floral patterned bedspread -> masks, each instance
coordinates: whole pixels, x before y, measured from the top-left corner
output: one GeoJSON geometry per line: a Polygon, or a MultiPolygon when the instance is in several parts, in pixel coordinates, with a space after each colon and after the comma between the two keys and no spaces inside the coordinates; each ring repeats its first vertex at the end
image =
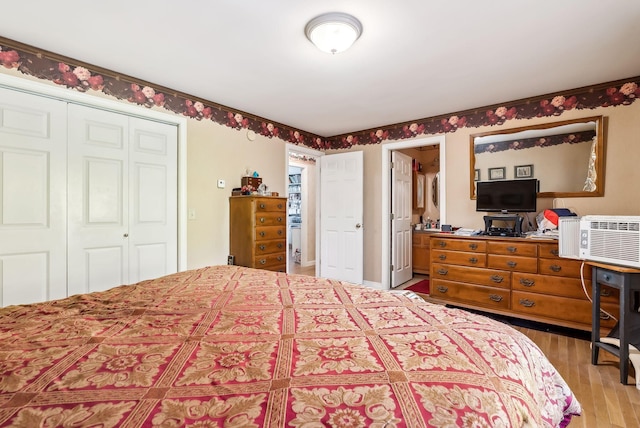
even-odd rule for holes
{"type": "Polygon", "coordinates": [[[410,298],[403,295],[330,280],[230,266],[213,266],[100,292],[50,302],[0,309],[0,426],[203,427],[426,427],[521,427],[563,426],[582,409],[563,379],[531,340],[515,330],[488,318],[410,298]]]}

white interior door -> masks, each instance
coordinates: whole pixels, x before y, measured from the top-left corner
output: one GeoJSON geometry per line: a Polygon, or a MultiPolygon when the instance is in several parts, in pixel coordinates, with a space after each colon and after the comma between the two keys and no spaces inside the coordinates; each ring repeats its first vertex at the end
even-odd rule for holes
{"type": "Polygon", "coordinates": [[[129,176],[128,131],[128,116],[73,104],[69,104],[68,178],[68,215],[69,295],[105,290],[115,286],[129,283],[128,266],[129,255],[128,230],[129,200],[127,181],[129,176]]]}
{"type": "Polygon", "coordinates": [[[97,291],[177,272],[177,128],[174,126],[83,106],[73,105],[69,105],[69,178],[68,189],[69,211],[69,293],[73,294],[97,291]]]}
{"type": "Polygon", "coordinates": [[[353,152],[321,156],[320,162],[320,276],[362,284],[363,280],[363,154],[360,150],[353,152]]]}
{"type": "Polygon", "coordinates": [[[136,118],[130,118],[129,137],[130,147],[129,208],[129,282],[133,283],[177,272],[177,126],[136,118]]]}
{"type": "Polygon", "coordinates": [[[66,200],[63,196],[66,190],[66,104],[59,101],[11,90],[0,88],[0,300],[0,306],[30,303],[66,297],[66,200]]]}
{"type": "Polygon", "coordinates": [[[411,229],[412,209],[412,157],[393,150],[391,175],[392,185],[391,228],[392,276],[392,288],[412,279],[412,233],[411,229]]]}

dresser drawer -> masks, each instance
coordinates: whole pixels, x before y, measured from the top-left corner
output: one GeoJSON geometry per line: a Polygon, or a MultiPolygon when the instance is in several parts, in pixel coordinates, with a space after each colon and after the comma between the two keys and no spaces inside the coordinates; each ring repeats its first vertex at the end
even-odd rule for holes
{"type": "Polygon", "coordinates": [[[499,255],[489,254],[487,266],[491,268],[513,271],[536,273],[538,269],[538,258],[503,255],[499,255]]]}
{"type": "Polygon", "coordinates": [[[527,257],[537,257],[538,247],[536,243],[532,243],[493,241],[488,242],[487,252],[491,254],[504,255],[511,255],[527,257]]]}
{"type": "Polygon", "coordinates": [[[256,226],[284,225],[286,224],[286,216],[284,212],[257,212],[256,215],[255,222],[256,226]]]}
{"type": "Polygon", "coordinates": [[[445,263],[466,266],[486,267],[486,254],[458,251],[451,251],[437,250],[432,247],[431,252],[432,262],[445,263]]]}
{"type": "Polygon", "coordinates": [[[508,309],[510,302],[510,292],[508,289],[487,287],[479,286],[470,284],[439,280],[433,280],[433,285],[430,289],[430,296],[449,301],[456,301],[483,307],[498,309],[508,309]]]}
{"type": "MultiPolygon", "coordinates": [[[[511,309],[515,312],[526,314],[530,316],[538,316],[583,324],[586,326],[592,326],[592,304],[588,300],[538,294],[534,293],[521,292],[513,290],[512,293],[511,309]]],[[[601,312],[601,326],[607,328],[612,328],[616,323],[614,319],[601,312]]],[[[603,304],[601,308],[614,315],[618,314],[619,310],[617,306],[612,304],[603,304]]]]}
{"type": "MultiPolygon", "coordinates": [[[[542,274],[579,278],[582,262],[577,260],[566,259],[566,258],[551,259],[539,258],[539,269],[538,273],[542,274]]],[[[591,270],[587,265],[583,271],[585,280],[591,278],[591,270]]]]}
{"type": "Polygon", "coordinates": [[[256,256],[254,260],[254,268],[267,268],[273,266],[279,265],[286,264],[286,256],[284,251],[280,253],[269,254],[256,256]]]}
{"type": "Polygon", "coordinates": [[[284,224],[283,226],[257,226],[255,229],[255,240],[257,241],[278,239],[286,237],[286,232],[284,224]]]}
{"type": "Polygon", "coordinates": [[[286,248],[286,240],[271,240],[269,241],[259,241],[255,243],[255,252],[256,256],[264,255],[273,253],[284,252],[286,248]]]}
{"type": "Polygon", "coordinates": [[[473,252],[484,253],[486,250],[486,241],[463,239],[432,238],[431,239],[431,249],[436,250],[447,250],[456,251],[473,252]]]}
{"type": "Polygon", "coordinates": [[[284,213],[286,210],[286,202],[281,198],[258,198],[255,202],[256,206],[255,207],[256,212],[273,211],[279,211],[284,213]]]}
{"type": "Polygon", "coordinates": [[[538,244],[539,246],[538,250],[538,254],[540,258],[553,258],[551,259],[559,258],[559,251],[558,244],[554,242],[555,243],[542,243],[538,244]]]}
{"type": "MultiPolygon", "coordinates": [[[[560,296],[581,299],[587,299],[580,279],[559,276],[541,275],[514,272],[512,278],[512,289],[515,291],[521,291],[560,296]]],[[[615,303],[619,303],[619,290],[602,285],[601,290],[601,302],[615,303]]],[[[591,296],[591,280],[585,282],[585,288],[589,296],[591,296]]]]}
{"type": "Polygon", "coordinates": [[[431,270],[431,279],[438,279],[475,284],[493,287],[508,288],[511,286],[511,273],[507,271],[502,271],[483,268],[476,268],[444,264],[434,263],[431,270]]]}

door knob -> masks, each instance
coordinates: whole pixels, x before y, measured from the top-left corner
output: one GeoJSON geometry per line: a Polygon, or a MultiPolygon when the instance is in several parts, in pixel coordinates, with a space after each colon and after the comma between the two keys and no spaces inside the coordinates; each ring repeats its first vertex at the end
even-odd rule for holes
{"type": "Polygon", "coordinates": [[[129,235],[128,233],[124,233],[123,237],[127,238],[129,235]]]}
{"type": "Polygon", "coordinates": [[[357,223],[355,227],[357,228],[355,229],[359,229],[363,226],[359,223],[357,223]]]}

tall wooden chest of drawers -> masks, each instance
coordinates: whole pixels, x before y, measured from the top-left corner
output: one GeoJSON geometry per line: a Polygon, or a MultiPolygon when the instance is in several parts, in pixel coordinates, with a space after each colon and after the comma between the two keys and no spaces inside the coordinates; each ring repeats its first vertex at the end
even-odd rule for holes
{"type": "MultiPolygon", "coordinates": [[[[437,301],[525,319],[584,330],[591,330],[591,301],[584,292],[591,293],[591,269],[585,268],[583,272],[586,288],[581,285],[581,261],[558,257],[558,243],[520,238],[478,237],[464,237],[440,234],[431,237],[431,276],[430,297],[437,301]]],[[[618,313],[619,296],[618,291],[610,287],[603,286],[601,297],[602,307],[606,312],[601,312],[601,327],[611,329],[615,324],[615,320],[606,315],[618,313]]]]}
{"type": "Polygon", "coordinates": [[[229,200],[230,214],[230,255],[234,256],[236,265],[282,272],[286,271],[286,240],[287,198],[262,196],[231,196],[229,200]]]}

